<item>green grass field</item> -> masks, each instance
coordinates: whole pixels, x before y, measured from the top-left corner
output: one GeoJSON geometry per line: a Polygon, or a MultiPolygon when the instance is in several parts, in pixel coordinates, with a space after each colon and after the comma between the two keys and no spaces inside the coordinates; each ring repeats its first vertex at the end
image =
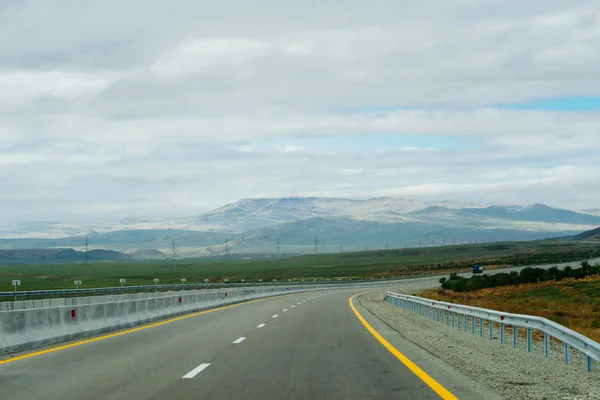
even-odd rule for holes
{"type": "Polygon", "coordinates": [[[153,285],[153,278],[159,278],[161,283],[179,283],[181,278],[186,278],[188,283],[203,283],[207,277],[212,282],[221,282],[226,278],[235,283],[242,278],[249,282],[258,280],[315,278],[319,280],[342,277],[347,278],[396,276],[468,270],[473,263],[478,263],[489,268],[514,265],[528,265],[572,261],[600,256],[600,247],[573,243],[542,241],[538,242],[517,242],[420,248],[335,254],[314,255],[285,258],[273,258],[253,255],[251,260],[238,256],[184,260],[178,260],[173,267],[169,261],[117,262],[91,263],[87,269],[83,263],[60,265],[16,265],[0,266],[0,291],[12,291],[11,281],[19,278],[22,282],[19,290],[32,290],[73,288],[73,280],[78,279],[83,281],[83,287],[119,286],[119,278],[127,278],[127,285],[153,285]]]}

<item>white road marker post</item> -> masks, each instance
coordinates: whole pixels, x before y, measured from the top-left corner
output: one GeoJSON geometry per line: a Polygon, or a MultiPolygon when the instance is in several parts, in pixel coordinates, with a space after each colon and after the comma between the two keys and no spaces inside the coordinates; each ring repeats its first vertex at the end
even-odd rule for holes
{"type": "Polygon", "coordinates": [[[12,285],[14,288],[14,301],[17,301],[17,287],[21,285],[21,280],[12,280],[12,285]]]}

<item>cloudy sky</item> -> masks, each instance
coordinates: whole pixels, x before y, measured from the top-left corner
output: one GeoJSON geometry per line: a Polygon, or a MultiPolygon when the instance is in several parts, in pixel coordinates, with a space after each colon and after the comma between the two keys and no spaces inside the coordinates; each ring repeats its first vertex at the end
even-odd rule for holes
{"type": "Polygon", "coordinates": [[[292,196],[394,196],[489,203],[541,203],[577,209],[600,207],[600,9],[597,0],[419,0],[329,0],[325,1],[237,0],[154,0],[54,1],[0,0],[0,226],[30,220],[104,220],[132,216],[148,218],[192,215],[242,198],[292,196]]]}

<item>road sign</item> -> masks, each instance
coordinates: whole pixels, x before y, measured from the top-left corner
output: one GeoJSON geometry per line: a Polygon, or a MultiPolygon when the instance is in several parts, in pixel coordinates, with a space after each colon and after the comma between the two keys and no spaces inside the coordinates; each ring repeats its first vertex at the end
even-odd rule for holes
{"type": "Polygon", "coordinates": [[[12,286],[20,286],[21,284],[21,280],[12,280],[12,286]]]}
{"type": "Polygon", "coordinates": [[[259,279],[259,282],[263,282],[263,279],[259,279]]]}
{"type": "Polygon", "coordinates": [[[205,283],[209,283],[209,279],[205,279],[204,281],[205,283]]]}
{"type": "Polygon", "coordinates": [[[124,278],[120,279],[119,281],[122,286],[126,283],[126,279],[122,279],[124,278]]]}
{"type": "Polygon", "coordinates": [[[181,282],[184,283],[188,280],[185,278],[181,278],[181,282]]]}
{"type": "Polygon", "coordinates": [[[154,283],[157,284],[161,281],[160,280],[159,278],[154,278],[154,283]]]}
{"type": "Polygon", "coordinates": [[[75,280],[74,283],[74,285],[81,285],[82,283],[82,281],[80,280],[75,280]]]}
{"type": "Polygon", "coordinates": [[[243,279],[241,279],[241,283],[244,283],[246,281],[243,279]]]}
{"type": "Polygon", "coordinates": [[[224,282],[227,283],[229,282],[229,279],[224,279],[224,282]]]}

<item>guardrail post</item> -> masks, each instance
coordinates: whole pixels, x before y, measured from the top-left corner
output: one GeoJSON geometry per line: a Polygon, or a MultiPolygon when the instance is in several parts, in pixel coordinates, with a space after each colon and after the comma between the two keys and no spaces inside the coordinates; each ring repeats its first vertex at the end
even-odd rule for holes
{"type": "Polygon", "coordinates": [[[568,343],[564,343],[564,356],[565,364],[570,364],[571,362],[570,346],[568,343]]]}
{"type": "Polygon", "coordinates": [[[462,316],[458,314],[456,314],[457,320],[457,324],[458,330],[461,330],[461,326],[462,316]]]}
{"type": "Polygon", "coordinates": [[[516,348],[518,347],[518,328],[515,326],[513,326],[513,347],[516,348]]]}
{"type": "Polygon", "coordinates": [[[545,358],[549,358],[550,356],[550,336],[546,333],[544,333],[544,352],[545,358]]]}
{"type": "Polygon", "coordinates": [[[532,352],[532,348],[533,344],[532,335],[533,330],[530,328],[528,328],[527,331],[527,346],[528,352],[532,352]]]}
{"type": "Polygon", "coordinates": [[[590,373],[593,369],[593,359],[588,354],[587,359],[587,369],[590,373]]]}
{"type": "Polygon", "coordinates": [[[493,337],[494,331],[494,322],[492,320],[488,320],[489,328],[489,339],[492,340],[494,339],[494,335],[493,337]]]}
{"type": "Polygon", "coordinates": [[[500,343],[503,344],[505,343],[505,324],[501,323],[500,324],[500,343]]]}
{"type": "Polygon", "coordinates": [[[475,333],[475,329],[476,319],[473,315],[471,318],[471,328],[472,332],[470,332],[474,335],[475,333]]]}
{"type": "Polygon", "coordinates": [[[468,328],[468,315],[464,315],[464,331],[467,332],[468,328]]]}
{"type": "Polygon", "coordinates": [[[455,325],[455,314],[453,311],[452,316],[452,326],[454,329],[455,325]]]}
{"type": "Polygon", "coordinates": [[[480,316],[479,320],[480,336],[483,337],[484,331],[484,321],[480,316]]]}

